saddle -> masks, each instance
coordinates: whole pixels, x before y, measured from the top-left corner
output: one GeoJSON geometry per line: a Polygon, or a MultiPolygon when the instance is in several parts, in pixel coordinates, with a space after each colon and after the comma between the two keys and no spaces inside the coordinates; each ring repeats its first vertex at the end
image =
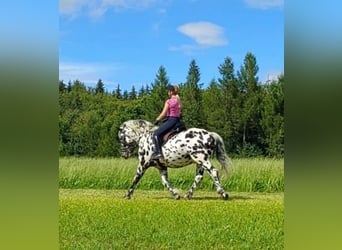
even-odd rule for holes
{"type": "Polygon", "coordinates": [[[175,125],[172,129],[163,136],[162,144],[164,144],[170,139],[177,134],[181,132],[186,130],[186,126],[185,126],[184,122],[181,121],[175,125]]]}

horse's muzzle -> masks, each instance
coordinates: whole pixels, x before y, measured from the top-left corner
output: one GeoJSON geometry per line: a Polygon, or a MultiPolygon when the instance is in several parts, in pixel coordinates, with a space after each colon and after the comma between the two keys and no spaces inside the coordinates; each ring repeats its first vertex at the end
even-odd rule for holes
{"type": "Polygon", "coordinates": [[[130,146],[122,146],[121,151],[121,156],[125,159],[129,159],[127,158],[131,157],[132,154],[130,146]]]}
{"type": "Polygon", "coordinates": [[[128,159],[131,155],[129,152],[124,152],[126,153],[122,153],[121,155],[124,159],[128,159]]]}

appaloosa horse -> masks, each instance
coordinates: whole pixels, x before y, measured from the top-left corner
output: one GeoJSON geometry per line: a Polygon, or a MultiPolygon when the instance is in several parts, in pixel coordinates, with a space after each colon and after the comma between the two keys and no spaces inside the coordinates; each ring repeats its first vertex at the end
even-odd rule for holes
{"type": "Polygon", "coordinates": [[[121,153],[124,158],[130,157],[134,148],[138,146],[138,150],[139,162],[136,174],[130,187],[125,197],[130,199],[139,181],[149,167],[153,166],[159,169],[163,185],[172,193],[175,199],[180,199],[179,192],[170,185],[168,178],[167,168],[180,168],[193,163],[197,164],[195,180],[191,187],[185,195],[184,199],[191,199],[194,191],[203,178],[204,171],[207,171],[216,186],[217,191],[223,199],[228,199],[229,195],[224,190],[220,182],[217,169],[212,164],[210,160],[212,156],[216,153],[216,157],[223,169],[227,170],[230,164],[230,160],[226,154],[224,144],[222,138],[216,133],[197,128],[193,128],[180,132],[169,139],[162,147],[164,160],[160,161],[150,159],[154,150],[154,145],[152,140],[153,132],[156,128],[152,123],[144,120],[130,120],[123,123],[119,129],[118,136],[121,143],[121,153]]]}

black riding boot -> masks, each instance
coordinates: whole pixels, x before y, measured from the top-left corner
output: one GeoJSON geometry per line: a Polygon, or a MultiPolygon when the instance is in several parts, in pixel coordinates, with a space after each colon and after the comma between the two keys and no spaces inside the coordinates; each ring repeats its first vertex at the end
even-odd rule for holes
{"type": "Polygon", "coordinates": [[[160,140],[159,140],[158,136],[154,135],[153,137],[153,141],[155,146],[155,150],[152,155],[152,159],[154,160],[158,160],[163,159],[162,151],[161,146],[160,140]]]}

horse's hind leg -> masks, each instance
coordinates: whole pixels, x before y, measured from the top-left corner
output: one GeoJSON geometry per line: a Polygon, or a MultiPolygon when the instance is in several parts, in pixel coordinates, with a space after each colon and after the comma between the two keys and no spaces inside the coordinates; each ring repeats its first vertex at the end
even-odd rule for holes
{"type": "Polygon", "coordinates": [[[208,161],[203,164],[211,177],[213,181],[216,186],[217,190],[217,193],[220,194],[223,199],[227,200],[229,197],[229,196],[225,191],[222,186],[220,182],[217,169],[213,167],[211,163],[208,161]]]}
{"type": "Polygon", "coordinates": [[[140,164],[139,163],[136,174],[133,180],[133,182],[128,191],[124,197],[124,198],[129,199],[130,199],[133,194],[134,191],[139,181],[144,174],[144,173],[148,167],[145,167],[140,164]]]}
{"type": "Polygon", "coordinates": [[[168,180],[168,173],[167,168],[163,168],[159,170],[162,182],[164,186],[164,187],[168,188],[168,189],[172,194],[174,197],[174,198],[178,200],[180,198],[179,193],[179,191],[173,188],[170,184],[168,180]]]}
{"type": "Polygon", "coordinates": [[[196,173],[196,174],[194,182],[189,190],[185,195],[184,198],[187,199],[191,199],[193,195],[195,189],[196,189],[203,178],[204,170],[201,165],[197,164],[196,173]]]}
{"type": "Polygon", "coordinates": [[[223,199],[228,199],[229,197],[229,196],[225,191],[222,186],[220,182],[217,169],[213,167],[213,166],[209,160],[207,155],[200,154],[196,154],[191,156],[194,161],[198,164],[202,164],[200,165],[208,172],[214,183],[216,187],[218,194],[220,194],[223,199]]]}

